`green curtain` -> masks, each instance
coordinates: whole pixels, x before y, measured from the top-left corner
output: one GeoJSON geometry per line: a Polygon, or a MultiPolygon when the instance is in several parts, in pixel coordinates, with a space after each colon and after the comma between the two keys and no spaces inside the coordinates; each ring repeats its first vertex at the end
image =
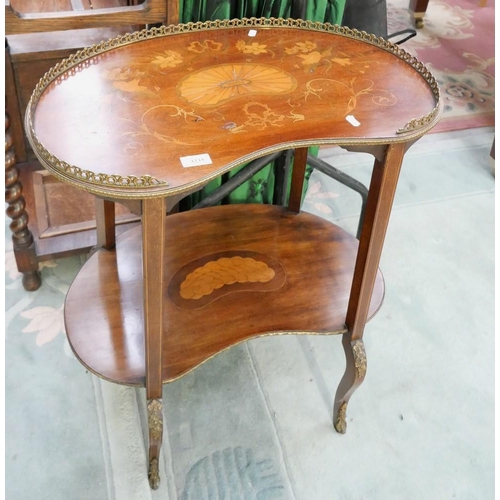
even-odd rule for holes
{"type": "MultiPolygon", "coordinates": [[[[293,0],[282,1],[278,0],[180,0],[180,18],[183,23],[209,20],[260,17],[291,18],[292,4],[293,0]]],[[[269,164],[258,172],[254,176],[228,195],[225,201],[229,203],[272,203],[274,188],[274,164],[269,164]]],[[[335,24],[341,24],[346,0],[304,0],[306,4],[306,20],[325,22],[335,24]]],[[[198,203],[222,184],[224,178],[219,178],[212,181],[200,191],[189,196],[180,203],[181,210],[186,210],[198,203]]],[[[309,178],[312,172],[312,167],[308,166],[304,186],[304,195],[307,188],[309,178]]],[[[244,165],[226,174],[225,179],[232,178],[244,165]]],[[[319,148],[311,148],[310,153],[316,155],[319,148]]]]}
{"type": "MultiPolygon", "coordinates": [[[[282,1],[278,0],[181,0],[180,7],[180,18],[182,23],[221,19],[229,19],[247,17],[279,17],[286,18],[290,17],[293,0],[282,1]]],[[[304,0],[306,4],[306,19],[316,21],[340,24],[342,20],[346,0],[304,0]]]]}

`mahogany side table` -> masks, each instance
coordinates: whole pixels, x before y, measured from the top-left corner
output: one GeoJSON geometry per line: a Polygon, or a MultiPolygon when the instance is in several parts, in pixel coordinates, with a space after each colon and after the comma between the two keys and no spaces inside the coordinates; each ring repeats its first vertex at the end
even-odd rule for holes
{"type": "Polygon", "coordinates": [[[337,432],[345,432],[348,399],[364,379],[367,365],[363,339],[364,325],[382,304],[384,285],[378,266],[402,160],[408,147],[437,123],[441,110],[438,85],[427,69],[404,50],[376,36],[337,26],[304,21],[263,18],[199,23],[150,29],[116,38],[80,51],[48,71],[35,89],[26,114],[26,129],[31,144],[43,166],[61,180],[96,195],[99,208],[99,241],[101,248],[84,265],[68,292],[64,309],[67,334],[76,357],[93,373],[114,383],[146,387],[149,430],[149,480],[153,489],[159,485],[158,460],[162,438],[162,384],[175,380],[231,345],[266,334],[340,334],[346,357],[346,369],[335,396],[334,425],[337,432]],[[317,216],[299,211],[307,150],[310,145],[338,145],[346,149],[371,153],[375,158],[364,223],[359,242],[337,226],[317,216]],[[247,161],[284,149],[296,149],[288,206],[228,205],[164,216],[172,205],[214,178],[247,161]],[[122,203],[142,218],[142,225],[114,238],[114,202],[122,203]]]}

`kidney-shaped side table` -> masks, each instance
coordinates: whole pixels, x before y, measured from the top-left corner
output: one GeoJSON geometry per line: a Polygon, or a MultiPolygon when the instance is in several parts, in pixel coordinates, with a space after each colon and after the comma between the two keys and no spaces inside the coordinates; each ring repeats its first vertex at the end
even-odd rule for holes
{"type": "Polygon", "coordinates": [[[331,25],[284,19],[250,19],[212,22],[155,28],[107,41],[79,52],[48,71],[35,89],[26,114],[27,135],[41,163],[58,178],[95,195],[99,212],[99,249],[88,260],[75,279],[65,301],[65,319],[68,338],[77,358],[93,373],[114,383],[146,387],[149,431],[149,477],[152,488],[159,487],[158,460],[162,437],[162,384],[177,379],[221,351],[252,337],[276,334],[342,334],[347,366],[335,396],[334,427],[345,433],[347,401],[366,376],[366,356],[362,338],[366,321],[380,308],[384,288],[378,265],[403,156],[409,146],[436,124],[440,113],[439,90],[435,79],[421,63],[395,45],[365,33],[331,25]],[[364,223],[359,241],[325,219],[299,211],[308,145],[339,145],[348,150],[370,152],[375,158],[364,223]],[[285,149],[296,149],[288,206],[226,205],[165,216],[180,199],[223,173],[250,160],[285,149]],[[142,216],[142,224],[114,240],[114,201],[120,202],[142,216]]]}

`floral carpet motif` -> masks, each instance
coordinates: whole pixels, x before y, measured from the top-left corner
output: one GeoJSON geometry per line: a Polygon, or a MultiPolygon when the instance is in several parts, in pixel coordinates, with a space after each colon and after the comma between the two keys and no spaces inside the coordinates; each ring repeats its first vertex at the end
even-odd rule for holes
{"type": "MultiPolygon", "coordinates": [[[[417,30],[417,36],[404,43],[403,48],[423,62],[435,76],[440,86],[444,107],[443,117],[433,132],[447,131],[494,125],[494,1],[488,0],[486,7],[479,7],[479,2],[472,0],[431,0],[424,18],[424,28],[417,30]]],[[[388,32],[393,33],[412,26],[412,14],[408,11],[408,0],[390,0],[387,5],[388,23],[388,32]]]]}

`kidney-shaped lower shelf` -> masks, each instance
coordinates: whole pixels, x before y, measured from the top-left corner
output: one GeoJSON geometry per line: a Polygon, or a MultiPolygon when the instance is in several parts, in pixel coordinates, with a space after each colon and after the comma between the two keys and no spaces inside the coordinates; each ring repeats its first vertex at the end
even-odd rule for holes
{"type": "MultiPolygon", "coordinates": [[[[216,354],[239,342],[262,335],[291,333],[336,334],[345,332],[345,319],[358,245],[357,240],[342,229],[319,217],[308,213],[293,214],[280,207],[261,205],[230,205],[186,212],[167,217],[164,279],[163,382],[176,379],[216,354]]],[[[71,286],[66,299],[65,316],[67,335],[75,354],[88,369],[105,379],[124,384],[144,386],[145,381],[141,227],[123,233],[114,251],[100,250],[87,261],[71,286]]],[[[369,314],[373,316],[383,301],[384,287],[380,271],[377,277],[369,314]]]]}

